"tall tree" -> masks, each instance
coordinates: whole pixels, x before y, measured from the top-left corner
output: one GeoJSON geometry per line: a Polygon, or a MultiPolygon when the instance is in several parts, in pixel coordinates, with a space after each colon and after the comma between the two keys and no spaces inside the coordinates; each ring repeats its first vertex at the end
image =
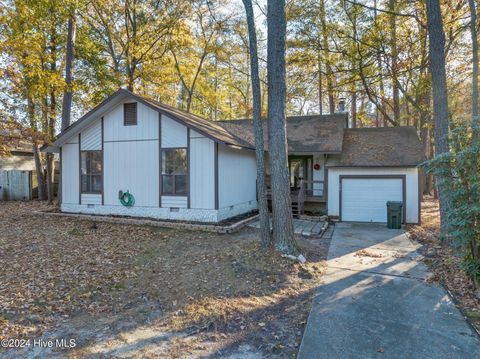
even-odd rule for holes
{"type": "Polygon", "coordinates": [[[250,74],[252,86],[253,106],[253,120],[255,140],[256,163],[257,169],[257,184],[261,242],[264,247],[271,247],[270,225],[265,178],[264,141],[263,126],[261,116],[261,89],[258,60],[257,40],[255,22],[253,8],[251,0],[243,0],[247,19],[249,39],[249,47],[251,74],[250,74]]]}
{"type": "Polygon", "coordinates": [[[288,173],[288,164],[286,130],[286,116],[285,112],[286,100],[286,76],[285,53],[286,29],[285,0],[267,0],[267,26],[268,30],[267,45],[267,69],[268,91],[268,120],[269,154],[271,168],[272,186],[273,235],[276,249],[285,253],[294,253],[298,251],[294,237],[289,178],[288,173]]]}
{"type": "MultiPolygon", "coordinates": [[[[430,72],[432,77],[432,87],[434,126],[435,156],[439,156],[449,152],[448,138],[449,126],[448,99],[445,60],[445,34],[443,28],[443,24],[440,4],[439,0],[426,0],[427,22],[429,41],[430,72]]],[[[437,176],[437,182],[440,206],[441,228],[441,234],[446,236],[447,226],[447,211],[448,205],[447,194],[444,190],[442,180],[442,176],[437,176]]]]}
{"type": "MultiPolygon", "coordinates": [[[[213,10],[206,4],[201,1],[195,5],[194,14],[195,12],[195,24],[193,34],[191,34],[193,38],[191,43],[183,41],[177,46],[171,46],[170,51],[174,60],[176,70],[182,86],[182,91],[185,95],[181,100],[180,106],[184,107],[187,112],[191,111],[192,103],[202,69],[203,71],[208,56],[214,54],[219,51],[218,39],[221,34],[225,30],[227,19],[219,19],[213,14],[213,10]],[[186,62],[187,64],[182,66],[181,62],[186,62]],[[194,47],[198,42],[198,49],[194,47]],[[180,61],[182,57],[184,61],[180,61]]],[[[183,37],[190,35],[190,28],[183,37]]]]}
{"type": "Polygon", "coordinates": [[[328,30],[326,17],[325,0],[320,0],[320,8],[319,6],[322,37],[323,52],[324,56],[323,57],[325,63],[327,86],[329,109],[330,114],[333,114],[335,111],[334,86],[333,81],[333,73],[332,69],[331,58],[328,41],[328,30]]]}
{"type": "Polygon", "coordinates": [[[93,0],[88,3],[87,9],[82,15],[90,26],[92,37],[103,45],[103,56],[108,58],[110,67],[115,74],[120,84],[125,84],[130,91],[135,91],[139,81],[145,78],[144,69],[150,63],[154,62],[159,63],[168,52],[172,37],[187,14],[186,1],[150,1],[128,0],[120,2],[115,0],[93,0]]]}
{"type": "Polygon", "coordinates": [[[32,151],[34,159],[37,182],[38,199],[43,200],[46,198],[45,193],[45,180],[42,163],[39,150],[39,132],[37,126],[37,122],[35,110],[35,103],[31,95],[27,95],[27,113],[30,126],[31,133],[32,147],[32,151]]]}
{"type": "Polygon", "coordinates": [[[59,87],[60,79],[57,66],[58,26],[58,20],[61,16],[60,8],[48,1],[38,1],[18,0],[11,6],[2,8],[2,23],[6,25],[1,28],[2,55],[9,60],[2,64],[6,73],[4,80],[7,84],[6,93],[17,101],[17,105],[25,116],[30,130],[27,138],[31,140],[38,185],[38,199],[45,199],[45,188],[50,200],[54,197],[51,183],[53,171],[53,159],[51,155],[46,156],[47,172],[46,180],[44,174],[44,166],[45,158],[38,149],[42,142],[48,144],[53,137],[56,121],[56,93],[59,87]]]}
{"type": "MultiPolygon", "coordinates": [[[[479,88],[478,81],[479,71],[479,67],[477,27],[477,12],[475,0],[468,0],[469,7],[470,13],[470,28],[472,44],[472,61],[473,65],[472,78],[472,110],[473,122],[476,126],[480,126],[479,109],[479,88]]],[[[477,140],[480,140],[480,128],[474,128],[474,134],[477,140]]]]}
{"type": "Polygon", "coordinates": [[[390,15],[389,13],[390,40],[391,54],[390,52],[391,62],[392,86],[393,107],[394,121],[399,124],[400,118],[400,92],[398,84],[398,80],[397,76],[398,72],[398,59],[397,36],[397,28],[396,15],[395,13],[397,0],[389,0],[389,7],[390,15]]]}
{"type": "MultiPolygon", "coordinates": [[[[61,72],[59,67],[61,32],[63,21],[62,7],[54,3],[48,1],[44,4],[36,4],[39,17],[34,28],[41,34],[44,42],[42,45],[43,52],[40,56],[43,71],[45,76],[42,82],[43,88],[41,94],[43,102],[41,107],[42,111],[43,123],[42,123],[44,138],[47,145],[53,142],[57,125],[57,95],[60,91],[61,87],[61,72]]],[[[48,203],[53,203],[54,195],[54,158],[53,153],[49,152],[45,154],[46,180],[46,188],[48,203]]]]}
{"type": "Polygon", "coordinates": [[[68,19],[68,24],[66,49],[65,68],[65,89],[63,94],[62,109],[62,114],[61,131],[65,130],[70,124],[71,120],[71,110],[73,94],[72,84],[73,79],[75,52],[76,24],[75,10],[72,10],[71,14],[68,19]]]}

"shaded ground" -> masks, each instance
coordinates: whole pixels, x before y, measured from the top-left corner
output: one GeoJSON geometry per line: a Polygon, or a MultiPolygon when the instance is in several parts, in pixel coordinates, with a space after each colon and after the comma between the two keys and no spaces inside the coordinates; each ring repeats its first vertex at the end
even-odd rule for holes
{"type": "Polygon", "coordinates": [[[1,202],[0,210],[0,338],[60,338],[75,339],[75,349],[51,349],[29,348],[7,352],[0,350],[0,356],[11,357],[23,356],[68,355],[79,357],[88,355],[137,357],[152,356],[177,357],[219,356],[232,357],[293,357],[297,351],[308,311],[312,292],[323,272],[328,240],[300,241],[308,262],[303,266],[259,249],[254,229],[231,235],[221,235],[204,232],[126,225],[95,223],[87,220],[40,216],[31,212],[46,206],[37,202],[1,202]]]}
{"type": "Polygon", "coordinates": [[[297,359],[308,359],[317,357],[320,352],[324,358],[376,358],[380,356],[387,358],[412,358],[459,359],[480,357],[480,338],[466,321],[441,285],[428,281],[430,274],[417,250],[422,245],[410,240],[403,230],[388,229],[385,224],[353,223],[339,223],[335,227],[328,255],[327,267],[313,304],[297,359]]]}
{"type": "Polygon", "coordinates": [[[408,231],[413,239],[424,245],[419,251],[424,255],[424,261],[433,273],[431,280],[440,282],[447,289],[457,302],[458,305],[480,333],[480,300],[475,294],[475,288],[472,282],[464,273],[460,266],[461,258],[449,244],[438,239],[440,222],[439,221],[439,212],[438,201],[430,197],[426,197],[422,205],[422,226],[411,226],[408,231]]]}

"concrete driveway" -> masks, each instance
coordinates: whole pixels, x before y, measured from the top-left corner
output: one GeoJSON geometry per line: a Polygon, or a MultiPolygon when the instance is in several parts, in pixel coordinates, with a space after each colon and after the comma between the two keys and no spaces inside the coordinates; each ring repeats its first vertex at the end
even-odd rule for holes
{"type": "Polygon", "coordinates": [[[452,302],[442,286],[425,281],[430,274],[416,251],[420,245],[411,241],[402,230],[389,230],[384,225],[340,223],[335,226],[328,257],[328,267],[324,282],[319,288],[313,304],[299,352],[298,358],[436,358],[480,358],[480,339],[452,302]]]}

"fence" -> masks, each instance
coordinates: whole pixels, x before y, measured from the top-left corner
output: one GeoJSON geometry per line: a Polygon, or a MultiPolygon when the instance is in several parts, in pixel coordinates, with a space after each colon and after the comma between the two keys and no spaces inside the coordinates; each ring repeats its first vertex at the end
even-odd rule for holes
{"type": "Polygon", "coordinates": [[[32,200],[32,171],[10,170],[0,170],[0,200],[32,200]]]}

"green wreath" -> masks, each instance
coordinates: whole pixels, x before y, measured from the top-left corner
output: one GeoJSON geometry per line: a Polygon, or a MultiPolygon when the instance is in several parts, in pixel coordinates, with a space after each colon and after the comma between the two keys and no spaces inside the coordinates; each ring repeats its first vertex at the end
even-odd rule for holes
{"type": "Polygon", "coordinates": [[[125,192],[124,192],[120,190],[119,193],[119,200],[122,205],[126,207],[131,207],[133,206],[135,202],[135,198],[128,190],[125,192]]]}

